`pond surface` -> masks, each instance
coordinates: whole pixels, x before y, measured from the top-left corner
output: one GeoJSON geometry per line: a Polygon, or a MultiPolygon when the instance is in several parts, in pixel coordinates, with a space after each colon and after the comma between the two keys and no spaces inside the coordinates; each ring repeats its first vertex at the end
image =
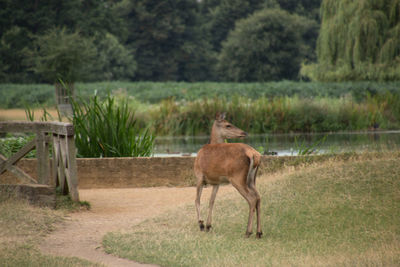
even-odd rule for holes
{"type": "MultiPolygon", "coordinates": [[[[297,134],[281,134],[251,135],[245,139],[235,140],[231,140],[228,142],[242,142],[250,145],[261,152],[267,151],[277,153],[278,156],[293,155],[297,155],[303,151],[309,149],[318,154],[330,153],[372,151],[393,150],[400,149],[400,131],[370,131],[366,132],[353,132],[331,133],[297,134]]],[[[154,156],[195,156],[197,151],[210,140],[208,136],[193,136],[189,137],[157,137],[155,147],[154,156]]]]}

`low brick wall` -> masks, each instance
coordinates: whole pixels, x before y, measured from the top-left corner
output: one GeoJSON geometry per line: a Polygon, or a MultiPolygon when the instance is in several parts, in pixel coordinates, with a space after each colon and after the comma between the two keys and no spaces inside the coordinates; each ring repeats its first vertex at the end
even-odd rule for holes
{"type": "Polygon", "coordinates": [[[193,171],[194,157],[157,158],[114,158],[92,159],[77,159],[78,171],[79,188],[122,188],[139,187],[162,186],[185,186],[190,185],[193,177],[193,171]]]}
{"type": "MultiPolygon", "coordinates": [[[[148,158],[113,158],[91,159],[77,159],[79,188],[81,189],[98,188],[125,188],[140,187],[163,186],[188,186],[195,185],[195,179],[193,171],[194,157],[150,157],[148,158]]],[[[263,156],[259,174],[274,172],[288,166],[296,166],[301,164],[319,161],[323,161],[331,156],[326,155],[321,156],[303,157],[287,157],[263,156]]],[[[36,159],[23,159],[17,165],[22,169],[36,179],[36,159]]],[[[16,178],[11,174],[5,171],[0,177],[0,184],[16,184],[16,178]]]]}

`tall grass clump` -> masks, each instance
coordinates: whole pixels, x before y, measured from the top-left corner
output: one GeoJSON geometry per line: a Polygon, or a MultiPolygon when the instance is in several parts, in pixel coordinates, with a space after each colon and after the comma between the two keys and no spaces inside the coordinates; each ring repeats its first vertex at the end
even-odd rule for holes
{"type": "Polygon", "coordinates": [[[128,106],[126,102],[117,104],[112,96],[108,96],[104,101],[100,101],[98,97],[95,96],[87,101],[73,101],[73,114],[72,119],[75,129],[75,140],[79,157],[129,157],[150,156],[153,151],[155,137],[150,133],[148,129],[142,129],[138,126],[134,117],[134,113],[128,106]]]}

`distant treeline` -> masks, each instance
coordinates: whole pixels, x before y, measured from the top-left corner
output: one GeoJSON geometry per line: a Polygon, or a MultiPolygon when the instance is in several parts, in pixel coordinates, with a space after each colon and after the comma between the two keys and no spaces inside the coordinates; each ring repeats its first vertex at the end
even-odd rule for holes
{"type": "Polygon", "coordinates": [[[0,82],[17,83],[54,83],[61,79],[66,83],[115,80],[136,81],[189,81],[260,82],[286,80],[343,81],[400,81],[400,0],[367,1],[363,0],[197,0],[43,0],[39,1],[1,0],[0,5],[0,82]]]}
{"type": "Polygon", "coordinates": [[[15,83],[53,83],[59,79],[69,82],[118,80],[137,81],[265,81],[287,79],[297,79],[301,62],[315,62],[315,45],[320,24],[319,11],[321,0],[201,0],[164,0],[160,1],[148,0],[47,0],[35,1],[13,0],[1,0],[0,5],[0,82],[15,83]]]}

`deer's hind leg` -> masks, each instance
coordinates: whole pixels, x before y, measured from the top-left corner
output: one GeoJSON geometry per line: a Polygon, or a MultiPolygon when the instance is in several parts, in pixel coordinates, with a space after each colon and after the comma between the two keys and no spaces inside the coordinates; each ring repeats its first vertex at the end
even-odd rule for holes
{"type": "Polygon", "coordinates": [[[211,228],[212,214],[213,208],[215,201],[216,196],[219,188],[219,185],[213,185],[213,190],[210,198],[209,207],[209,211],[207,219],[206,227],[206,231],[209,231],[211,228]]]}
{"type": "Polygon", "coordinates": [[[246,183],[246,181],[237,179],[238,180],[232,180],[231,182],[232,184],[246,200],[248,202],[249,206],[249,214],[247,227],[246,232],[246,237],[248,237],[252,234],[253,220],[257,205],[257,197],[258,193],[253,188],[249,187],[246,183]],[[241,182],[236,182],[239,181],[241,182]]]}

